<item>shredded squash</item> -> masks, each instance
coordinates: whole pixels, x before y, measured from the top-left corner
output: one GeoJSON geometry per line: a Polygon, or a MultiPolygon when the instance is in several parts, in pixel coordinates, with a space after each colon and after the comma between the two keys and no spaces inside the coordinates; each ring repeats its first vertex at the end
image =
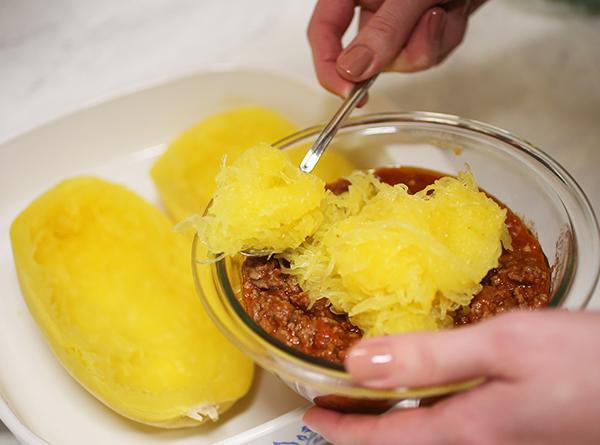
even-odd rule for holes
{"type": "Polygon", "coordinates": [[[259,144],[245,152],[229,166],[224,167],[216,178],[217,190],[206,215],[201,218],[195,217],[189,220],[211,252],[233,255],[244,249],[267,250],[273,252],[279,252],[285,249],[297,247],[320,226],[323,216],[320,206],[325,195],[324,182],[316,176],[303,173],[293,164],[283,152],[265,144],[259,144]]]}
{"type": "Polygon", "coordinates": [[[287,272],[296,278],[313,303],[319,298],[328,298],[334,312],[348,314],[352,322],[363,330],[365,336],[382,335],[409,331],[438,329],[452,323],[450,312],[468,304],[481,288],[480,283],[489,270],[497,266],[503,247],[510,247],[510,238],[505,225],[506,211],[479,189],[471,172],[464,172],[455,177],[444,177],[412,196],[403,184],[393,186],[383,183],[371,173],[356,171],[347,177],[351,184],[347,192],[337,195],[325,191],[323,182],[312,176],[301,173],[273,148],[262,145],[249,150],[219,175],[213,205],[208,216],[194,220],[197,231],[212,252],[234,255],[241,250],[256,249],[279,253],[289,264],[287,272]]]}
{"type": "Polygon", "coordinates": [[[490,269],[496,266],[502,250],[501,240],[508,244],[510,239],[504,224],[506,212],[477,188],[471,173],[461,173],[457,178],[445,177],[415,195],[409,195],[404,185],[392,186],[382,183],[371,174],[357,172],[349,177],[351,185],[348,192],[339,196],[328,194],[325,200],[327,218],[316,233],[297,249],[286,251],[285,256],[290,263],[289,273],[296,277],[313,302],[322,297],[327,298],[336,312],[348,313],[353,323],[363,330],[366,336],[381,335],[442,327],[452,322],[447,312],[469,304],[472,298],[480,289],[480,282],[490,269]]]}

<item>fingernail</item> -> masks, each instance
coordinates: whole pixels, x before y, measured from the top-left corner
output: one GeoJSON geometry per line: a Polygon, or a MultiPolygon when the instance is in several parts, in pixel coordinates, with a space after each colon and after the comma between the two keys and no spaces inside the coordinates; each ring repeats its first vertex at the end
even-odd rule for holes
{"type": "Polygon", "coordinates": [[[444,10],[440,8],[436,8],[430,13],[428,21],[428,30],[430,42],[437,43],[441,42],[447,18],[447,14],[444,10]]]}
{"type": "Polygon", "coordinates": [[[365,73],[372,63],[374,59],[374,52],[369,48],[362,45],[358,45],[352,47],[341,55],[337,62],[338,69],[344,73],[354,78],[359,78],[365,73]]]}
{"type": "Polygon", "coordinates": [[[383,381],[387,379],[393,371],[394,365],[394,358],[391,349],[386,342],[371,342],[364,345],[359,345],[351,350],[346,360],[346,365],[355,380],[375,385],[379,381],[383,381]]]}

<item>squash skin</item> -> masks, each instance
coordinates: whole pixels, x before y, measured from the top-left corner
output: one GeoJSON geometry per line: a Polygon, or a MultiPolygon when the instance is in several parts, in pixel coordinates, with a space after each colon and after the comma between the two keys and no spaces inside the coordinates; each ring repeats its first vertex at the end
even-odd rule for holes
{"type": "Polygon", "coordinates": [[[16,218],[11,227],[11,238],[18,277],[26,303],[56,356],[72,376],[94,396],[118,413],[138,422],[168,428],[198,425],[209,417],[193,415],[195,408],[207,406],[212,415],[224,412],[249,390],[253,374],[253,363],[225,339],[208,317],[195,293],[191,273],[189,240],[172,230],[172,225],[158,209],[124,187],[91,177],[81,177],[62,182],[35,200],[16,218]]]}

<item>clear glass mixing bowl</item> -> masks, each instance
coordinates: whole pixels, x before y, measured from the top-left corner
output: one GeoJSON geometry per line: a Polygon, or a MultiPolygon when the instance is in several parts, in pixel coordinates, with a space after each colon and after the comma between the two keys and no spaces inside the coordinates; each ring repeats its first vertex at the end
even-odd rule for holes
{"type": "MultiPolygon", "coordinates": [[[[360,169],[394,166],[411,166],[428,168],[452,175],[470,166],[480,186],[516,212],[536,234],[552,267],[551,306],[577,310],[585,308],[597,284],[600,266],[600,242],[598,225],[588,200],[573,178],[555,161],[542,151],[506,131],[486,124],[449,115],[420,112],[367,115],[349,120],[341,129],[328,150],[336,150],[344,154],[360,169]]],[[[192,257],[193,271],[197,291],[211,318],[227,338],[265,369],[277,375],[302,396],[322,406],[344,411],[377,412],[385,410],[401,399],[406,406],[416,406],[415,400],[463,390],[477,384],[477,380],[441,386],[413,388],[404,387],[391,390],[375,390],[356,385],[341,366],[296,351],[264,332],[245,312],[238,300],[241,287],[241,258],[226,258],[207,265],[205,249],[194,239],[192,257]]],[[[281,149],[310,145],[316,138],[322,127],[312,127],[294,134],[274,144],[281,149]]]]}

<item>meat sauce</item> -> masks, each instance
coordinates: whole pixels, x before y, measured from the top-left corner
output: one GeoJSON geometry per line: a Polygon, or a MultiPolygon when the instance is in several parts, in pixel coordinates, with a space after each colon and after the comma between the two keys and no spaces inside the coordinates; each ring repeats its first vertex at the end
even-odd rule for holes
{"type": "MultiPolygon", "coordinates": [[[[247,258],[242,267],[242,305],[251,318],[267,333],[289,346],[309,355],[342,364],[350,347],[362,337],[362,331],[350,322],[346,316],[332,313],[326,299],[319,299],[309,309],[309,300],[294,278],[284,272],[278,258],[247,258]]],[[[512,240],[512,250],[502,250],[498,267],[489,271],[482,281],[482,289],[473,299],[468,307],[452,315],[455,326],[466,325],[503,312],[518,309],[536,309],[546,306],[550,299],[550,268],[537,239],[514,213],[507,209],[506,224],[512,240]]],[[[417,193],[444,175],[430,170],[408,167],[378,169],[375,173],[382,181],[392,185],[403,183],[408,187],[409,193],[417,193]]],[[[345,192],[349,185],[348,181],[340,180],[327,185],[328,189],[337,194],[345,192]]]]}

